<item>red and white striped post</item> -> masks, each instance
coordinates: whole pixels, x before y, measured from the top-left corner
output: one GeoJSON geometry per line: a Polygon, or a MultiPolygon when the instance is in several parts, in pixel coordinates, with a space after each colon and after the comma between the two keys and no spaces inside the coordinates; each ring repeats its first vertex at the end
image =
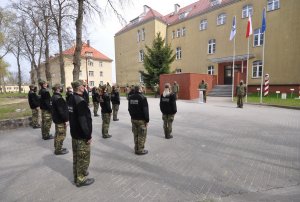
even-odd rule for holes
{"type": "Polygon", "coordinates": [[[264,85],[265,83],[264,88],[264,96],[267,96],[269,93],[269,74],[265,74],[264,82],[265,80],[264,85]]]}

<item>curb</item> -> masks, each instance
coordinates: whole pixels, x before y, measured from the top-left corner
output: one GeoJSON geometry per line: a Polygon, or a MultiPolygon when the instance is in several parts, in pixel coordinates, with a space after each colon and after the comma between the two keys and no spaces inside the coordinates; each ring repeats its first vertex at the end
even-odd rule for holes
{"type": "Polygon", "coordinates": [[[30,125],[31,121],[31,117],[21,117],[23,118],[11,119],[0,120],[0,130],[6,130],[13,129],[21,127],[26,127],[30,125]]]}
{"type": "Polygon", "coordinates": [[[277,105],[267,104],[253,103],[243,103],[245,104],[254,105],[267,106],[281,108],[289,109],[300,110],[300,107],[292,106],[283,106],[277,105]]]}

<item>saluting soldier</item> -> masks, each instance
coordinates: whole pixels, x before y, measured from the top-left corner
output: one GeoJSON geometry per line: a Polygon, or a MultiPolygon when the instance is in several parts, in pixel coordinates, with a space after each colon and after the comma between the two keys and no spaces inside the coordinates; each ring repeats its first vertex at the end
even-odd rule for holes
{"type": "Polygon", "coordinates": [[[110,98],[107,92],[107,90],[106,86],[103,86],[102,88],[102,92],[100,92],[100,104],[101,108],[102,122],[102,137],[105,138],[109,138],[112,136],[108,134],[108,132],[110,123],[111,115],[112,111],[110,98]]]}
{"type": "Polygon", "coordinates": [[[175,115],[177,111],[176,101],[176,97],[174,93],[171,92],[170,85],[171,84],[167,83],[165,84],[165,88],[160,98],[160,109],[162,113],[162,118],[164,123],[163,125],[165,137],[167,139],[173,138],[172,134],[171,136],[172,130],[172,124],[174,120],[175,115]]]}
{"type": "Polygon", "coordinates": [[[74,182],[77,187],[86,186],[94,183],[94,178],[87,178],[88,174],[89,174],[88,169],[90,162],[90,151],[91,147],[90,147],[92,140],[92,122],[91,113],[87,103],[83,97],[84,88],[82,80],[78,80],[71,83],[74,91],[73,96],[71,96],[68,105],[69,113],[70,131],[72,138],[73,162],[73,170],[74,182]]]}
{"type": "Polygon", "coordinates": [[[40,106],[42,113],[42,125],[41,130],[42,134],[42,138],[45,140],[53,139],[54,137],[50,134],[50,130],[52,122],[51,109],[51,97],[48,89],[48,85],[46,81],[42,80],[41,79],[39,83],[41,87],[41,88],[39,92],[40,98],[40,106]]]}
{"type": "Polygon", "coordinates": [[[112,88],[111,99],[112,105],[113,117],[113,121],[119,121],[119,119],[117,117],[118,112],[120,103],[120,98],[119,94],[118,87],[114,86],[112,88]]]}
{"type": "Polygon", "coordinates": [[[237,107],[239,108],[243,108],[243,98],[245,97],[246,93],[246,87],[243,83],[243,80],[241,80],[239,85],[236,87],[237,101],[237,107]]]}
{"type": "Polygon", "coordinates": [[[28,93],[28,100],[30,107],[32,111],[32,126],[34,129],[38,128],[42,128],[41,127],[39,123],[39,117],[40,109],[39,111],[40,103],[40,99],[38,95],[37,94],[37,87],[33,84],[32,84],[29,86],[30,90],[28,93]]]}
{"type": "Polygon", "coordinates": [[[93,87],[92,90],[92,97],[94,109],[94,115],[95,117],[99,116],[98,113],[99,106],[100,96],[99,91],[97,87],[93,87]]]}
{"type": "Polygon", "coordinates": [[[142,94],[142,90],[140,86],[135,86],[135,90],[133,94],[129,96],[128,105],[128,110],[131,116],[132,130],[134,136],[134,140],[135,148],[134,146],[135,154],[140,155],[144,155],[148,153],[148,150],[144,150],[147,133],[147,128],[149,121],[149,112],[147,98],[142,94]]]}
{"type": "Polygon", "coordinates": [[[207,84],[203,79],[199,85],[199,89],[203,89],[203,100],[206,104],[206,98],[207,84]]]}
{"type": "Polygon", "coordinates": [[[68,111],[68,107],[66,102],[63,98],[61,94],[63,91],[63,86],[59,84],[55,84],[52,89],[53,89],[53,95],[51,99],[52,103],[52,118],[55,125],[54,149],[55,148],[54,154],[56,155],[60,155],[67,154],[69,151],[65,148],[61,147],[63,146],[63,141],[65,140],[66,136],[66,130],[67,126],[66,124],[69,120],[68,111]]]}

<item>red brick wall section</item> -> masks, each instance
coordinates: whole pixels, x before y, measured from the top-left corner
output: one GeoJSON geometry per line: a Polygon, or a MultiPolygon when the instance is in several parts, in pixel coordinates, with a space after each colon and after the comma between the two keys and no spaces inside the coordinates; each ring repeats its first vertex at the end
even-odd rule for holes
{"type": "Polygon", "coordinates": [[[208,93],[217,83],[217,76],[215,75],[200,74],[192,73],[182,73],[178,74],[166,74],[160,75],[160,93],[162,93],[164,88],[164,84],[169,82],[172,86],[175,80],[178,83],[180,88],[178,98],[181,99],[187,100],[196,99],[199,97],[199,93],[198,88],[199,84],[203,79],[208,85],[208,93]]]}

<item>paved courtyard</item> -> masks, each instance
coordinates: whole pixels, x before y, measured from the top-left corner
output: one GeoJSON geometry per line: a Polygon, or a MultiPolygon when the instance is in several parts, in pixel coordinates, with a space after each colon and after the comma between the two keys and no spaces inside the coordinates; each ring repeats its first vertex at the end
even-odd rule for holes
{"type": "MultiPolygon", "coordinates": [[[[144,156],[136,156],[133,152],[133,138],[130,119],[127,109],[127,101],[122,97],[119,114],[120,121],[111,123],[109,132],[113,137],[109,139],[101,139],[101,117],[93,118],[93,137],[90,176],[95,178],[96,182],[92,186],[77,188],[72,181],[72,153],[62,156],[54,156],[53,151],[53,140],[45,141],[41,138],[40,130],[25,128],[7,131],[0,131],[0,202],[21,201],[62,201],[137,202],[143,201],[180,202],[194,201],[203,202],[249,202],[255,201],[267,202],[271,201],[286,202],[300,202],[300,110],[296,110],[246,104],[243,109],[236,108],[236,104],[231,102],[229,98],[209,98],[207,104],[199,104],[195,101],[185,101],[181,100],[177,101],[178,112],[175,118],[173,129],[174,138],[169,140],[164,139],[161,115],[159,108],[159,99],[149,98],[150,120],[146,144],[149,154],[144,156]]],[[[71,150],[71,139],[68,131],[64,146],[71,150]]],[[[54,125],[52,125],[51,133],[54,133],[54,125]]]]}

